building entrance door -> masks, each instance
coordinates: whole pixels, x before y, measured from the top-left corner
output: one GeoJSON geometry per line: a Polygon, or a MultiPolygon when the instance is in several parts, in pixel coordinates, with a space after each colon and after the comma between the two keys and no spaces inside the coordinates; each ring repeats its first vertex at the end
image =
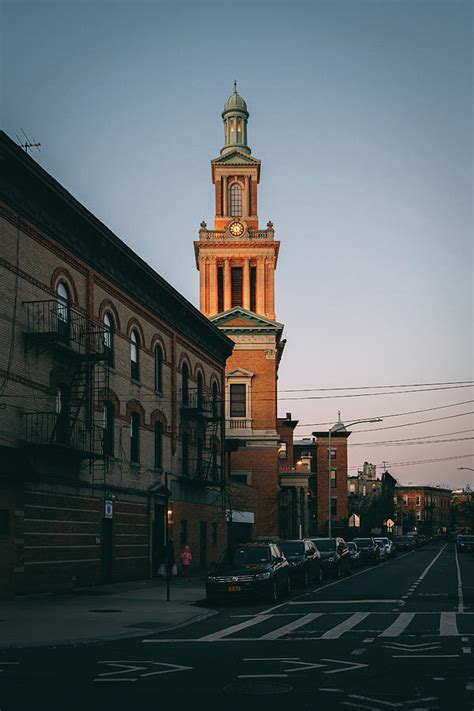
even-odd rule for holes
{"type": "Polygon", "coordinates": [[[113,575],[113,519],[109,518],[104,518],[102,524],[102,577],[104,582],[108,582],[112,581],[113,575]]]}
{"type": "Polygon", "coordinates": [[[207,565],[207,522],[200,522],[200,566],[206,569],[207,565]]]}

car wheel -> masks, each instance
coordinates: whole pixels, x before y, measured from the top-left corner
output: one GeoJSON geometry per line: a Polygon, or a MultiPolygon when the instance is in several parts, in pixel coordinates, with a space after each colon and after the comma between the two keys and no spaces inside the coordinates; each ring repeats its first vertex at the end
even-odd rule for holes
{"type": "Polygon", "coordinates": [[[278,600],[278,590],[277,585],[275,581],[273,581],[270,593],[269,594],[269,601],[272,602],[277,602],[278,600]]]}

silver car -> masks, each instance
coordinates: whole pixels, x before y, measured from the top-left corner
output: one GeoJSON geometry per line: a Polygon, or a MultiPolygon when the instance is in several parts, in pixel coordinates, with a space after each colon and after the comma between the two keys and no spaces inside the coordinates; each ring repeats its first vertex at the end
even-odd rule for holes
{"type": "Polygon", "coordinates": [[[392,558],[395,553],[395,547],[392,541],[387,537],[380,537],[375,539],[377,542],[380,541],[384,543],[387,552],[387,556],[392,558]]]}

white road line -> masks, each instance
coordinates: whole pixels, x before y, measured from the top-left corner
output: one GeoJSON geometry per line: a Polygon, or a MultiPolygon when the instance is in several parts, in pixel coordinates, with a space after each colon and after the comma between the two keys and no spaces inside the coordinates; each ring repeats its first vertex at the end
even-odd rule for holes
{"type": "Polygon", "coordinates": [[[254,674],[256,675],[248,674],[244,674],[242,675],[238,675],[239,680],[240,679],[251,678],[277,678],[288,677],[288,675],[286,674],[254,674]]]}
{"type": "Polygon", "coordinates": [[[324,613],[308,613],[302,617],[264,635],[259,638],[262,640],[269,640],[276,639],[285,635],[291,632],[296,629],[308,624],[314,620],[322,615],[324,613]]]}
{"type": "Polygon", "coordinates": [[[438,655],[418,654],[414,655],[392,655],[392,658],[410,659],[413,658],[456,658],[461,655],[455,654],[438,655]]]}
{"type": "Polygon", "coordinates": [[[440,636],[459,636],[457,625],[456,614],[455,612],[441,612],[440,617],[440,623],[439,632],[440,636]]]}
{"type": "Polygon", "coordinates": [[[296,661],[294,660],[299,661],[301,657],[278,657],[280,658],[272,657],[265,657],[263,658],[243,658],[243,661],[296,661]]]}
{"type": "Polygon", "coordinates": [[[290,601],[289,604],[292,605],[298,605],[321,604],[367,604],[365,603],[383,604],[387,603],[388,604],[398,603],[400,601],[397,599],[368,599],[364,600],[319,600],[297,601],[290,601]]]}
{"type": "Polygon", "coordinates": [[[351,698],[378,703],[386,706],[393,707],[398,707],[403,705],[397,702],[390,702],[363,696],[361,695],[351,694],[350,697],[351,698]]]}
{"type": "Polygon", "coordinates": [[[336,639],[340,637],[340,636],[354,627],[367,617],[371,613],[365,612],[358,612],[351,615],[350,617],[326,632],[322,635],[321,635],[320,639],[336,639]]]}
{"type": "Polygon", "coordinates": [[[378,636],[381,637],[397,637],[406,629],[413,619],[416,613],[399,613],[397,619],[387,628],[378,636]]]}
{"type": "Polygon", "coordinates": [[[457,549],[455,545],[455,559],[457,568],[458,590],[458,612],[460,613],[464,612],[464,605],[463,596],[462,581],[460,568],[459,563],[457,549]]]}
{"type": "Polygon", "coordinates": [[[436,561],[440,556],[442,553],[446,548],[448,544],[446,543],[431,562],[426,568],[423,572],[418,579],[418,582],[421,582],[427,574],[436,561]]]}
{"type": "Polygon", "coordinates": [[[260,614],[254,618],[241,623],[226,628],[200,638],[200,641],[214,641],[230,635],[241,630],[255,625],[268,620],[272,618],[272,615],[260,614]]]}

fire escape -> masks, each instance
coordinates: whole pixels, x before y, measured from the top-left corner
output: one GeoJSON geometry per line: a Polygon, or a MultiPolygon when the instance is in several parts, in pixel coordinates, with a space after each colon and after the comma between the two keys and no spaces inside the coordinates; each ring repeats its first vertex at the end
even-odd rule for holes
{"type": "Polygon", "coordinates": [[[35,349],[37,356],[49,352],[53,358],[54,367],[59,367],[67,376],[52,395],[55,399],[54,406],[47,410],[23,413],[23,442],[35,459],[43,456],[70,463],[72,471],[84,461],[88,460],[91,480],[95,484],[105,484],[108,462],[104,446],[104,400],[108,398],[110,353],[107,327],[95,322],[82,313],[57,300],[24,301],[27,314],[27,329],[25,335],[26,350],[35,349]]]}
{"type": "Polygon", "coordinates": [[[195,430],[195,457],[191,458],[186,455],[186,448],[183,447],[181,461],[182,479],[188,483],[206,486],[221,486],[223,478],[223,468],[222,453],[218,449],[217,443],[219,435],[222,444],[222,427],[224,419],[224,409],[222,399],[215,393],[203,388],[190,388],[180,393],[181,420],[183,425],[188,425],[195,430]]]}

